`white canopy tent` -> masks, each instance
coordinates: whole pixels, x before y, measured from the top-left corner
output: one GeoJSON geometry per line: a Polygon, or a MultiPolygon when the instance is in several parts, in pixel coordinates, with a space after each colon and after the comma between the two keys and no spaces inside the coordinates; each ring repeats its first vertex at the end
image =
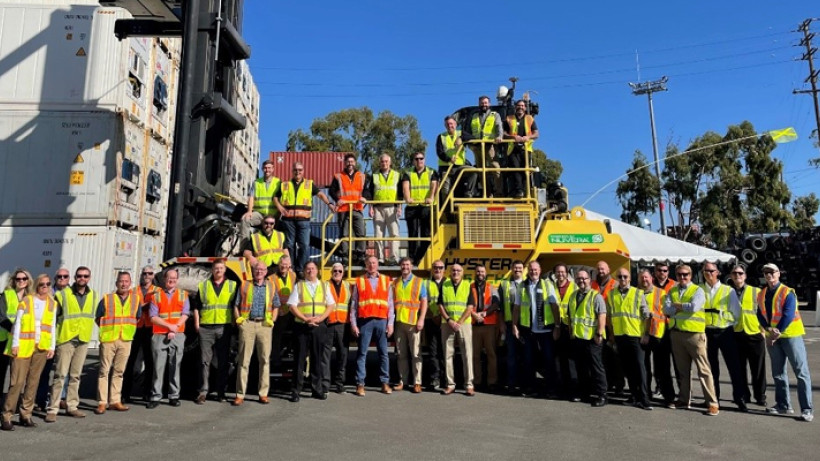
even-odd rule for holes
{"type": "Polygon", "coordinates": [[[672,264],[714,262],[729,263],[736,259],[734,255],[707,248],[649,231],[640,228],[590,210],[585,210],[587,219],[602,220],[609,220],[612,232],[620,235],[629,250],[631,261],[644,264],[653,263],[659,261],[667,261],[672,264]]]}

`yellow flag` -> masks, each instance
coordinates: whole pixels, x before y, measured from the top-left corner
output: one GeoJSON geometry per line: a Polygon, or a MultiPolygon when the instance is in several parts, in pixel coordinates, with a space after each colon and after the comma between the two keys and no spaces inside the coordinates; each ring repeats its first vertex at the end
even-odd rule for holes
{"type": "Polygon", "coordinates": [[[781,130],[773,130],[768,132],[768,133],[776,143],[785,143],[793,141],[798,139],[797,133],[793,127],[789,127],[781,130]]]}

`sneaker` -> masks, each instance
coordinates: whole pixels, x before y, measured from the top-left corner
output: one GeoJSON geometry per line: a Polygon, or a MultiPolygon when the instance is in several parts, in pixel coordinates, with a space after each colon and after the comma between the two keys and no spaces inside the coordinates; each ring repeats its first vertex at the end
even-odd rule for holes
{"type": "Polygon", "coordinates": [[[794,414],[794,409],[789,407],[789,408],[779,405],[775,405],[775,406],[767,408],[766,411],[767,413],[772,414],[784,415],[789,414],[794,414]]]}
{"type": "Polygon", "coordinates": [[[808,410],[803,410],[801,415],[801,419],[806,422],[812,422],[813,420],[813,412],[814,411],[806,409],[808,410]]]}

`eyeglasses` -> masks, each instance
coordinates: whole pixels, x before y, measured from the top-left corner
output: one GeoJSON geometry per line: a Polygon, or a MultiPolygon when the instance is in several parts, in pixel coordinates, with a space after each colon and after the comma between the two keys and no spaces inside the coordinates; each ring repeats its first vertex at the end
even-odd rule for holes
{"type": "Polygon", "coordinates": [[[703,269],[703,272],[706,273],[712,273],[719,272],[715,269],[703,269]]]}
{"type": "Polygon", "coordinates": [[[51,283],[49,282],[47,282],[38,284],[39,289],[40,288],[45,287],[50,287],[51,285],[51,283]]]}
{"type": "Polygon", "coordinates": [[[581,281],[587,281],[591,279],[588,277],[577,277],[576,280],[581,281]]]}
{"type": "Polygon", "coordinates": [[[433,266],[433,269],[436,270],[443,270],[444,268],[444,266],[433,266]]]}
{"type": "Polygon", "coordinates": [[[669,271],[668,269],[654,269],[658,272],[662,272],[665,273],[669,271]]]}
{"type": "Polygon", "coordinates": [[[67,274],[59,274],[54,277],[57,279],[68,279],[69,277],[69,275],[67,274]]]}
{"type": "Polygon", "coordinates": [[[414,160],[419,161],[423,161],[424,159],[424,157],[417,157],[415,158],[414,159],[414,160]]]}
{"type": "Polygon", "coordinates": [[[90,278],[90,274],[76,274],[75,277],[79,279],[86,279],[90,278]]]}
{"type": "Polygon", "coordinates": [[[154,275],[154,272],[143,272],[140,274],[144,276],[147,275],[154,275]]]}
{"type": "Polygon", "coordinates": [[[681,277],[688,277],[692,274],[688,272],[680,272],[676,274],[678,275],[676,276],[681,277]]]}
{"type": "Polygon", "coordinates": [[[745,275],[745,272],[738,271],[734,271],[730,274],[733,275],[745,275]]]}
{"type": "Polygon", "coordinates": [[[28,277],[15,277],[15,279],[13,280],[20,282],[24,281],[28,281],[29,280],[28,277]]]}
{"type": "Polygon", "coordinates": [[[332,269],[332,273],[343,273],[343,270],[334,269],[333,271],[332,269]]]}
{"type": "Polygon", "coordinates": [[[619,279],[629,279],[629,276],[627,275],[620,275],[616,277],[619,279]]]}
{"type": "Polygon", "coordinates": [[[459,273],[464,271],[461,269],[452,269],[451,272],[459,272],[459,273]]]}

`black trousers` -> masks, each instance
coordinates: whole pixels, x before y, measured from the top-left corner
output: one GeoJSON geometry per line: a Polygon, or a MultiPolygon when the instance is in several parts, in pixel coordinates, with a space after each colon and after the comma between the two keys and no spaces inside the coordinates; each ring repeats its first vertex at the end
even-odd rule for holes
{"type": "MultiPolygon", "coordinates": [[[[424,206],[407,206],[405,209],[405,214],[408,230],[408,237],[430,237],[430,207],[424,206]]],[[[418,263],[426,252],[430,242],[418,241],[408,241],[408,254],[413,260],[414,264],[418,263]]]]}
{"type": "Polygon", "coordinates": [[[429,351],[427,362],[423,364],[423,369],[430,370],[430,382],[440,382],[440,378],[442,366],[443,354],[441,339],[441,323],[440,318],[436,317],[437,321],[432,317],[425,318],[423,334],[426,336],[426,341],[429,351]]]}
{"type": "Polygon", "coordinates": [[[153,372],[154,366],[151,345],[151,341],[153,334],[151,327],[143,327],[136,330],[123,379],[122,395],[124,399],[129,399],[132,395],[134,376],[134,371],[137,365],[137,361],[140,350],[141,351],[144,365],[142,385],[142,396],[150,398],[153,379],[153,372]]]}
{"type": "MultiPolygon", "coordinates": [[[[352,227],[354,237],[366,237],[365,223],[362,211],[352,211],[352,227]]],[[[349,224],[350,212],[339,212],[337,216],[342,237],[349,237],[350,223],[349,224]]],[[[354,259],[361,258],[365,256],[366,243],[363,239],[355,242],[353,246],[353,255],[354,259]]],[[[337,256],[348,257],[348,242],[343,240],[341,243],[337,256]]]]}
{"type": "Polygon", "coordinates": [[[646,370],[644,366],[644,351],[641,346],[639,337],[634,337],[623,335],[615,336],[615,342],[618,349],[618,355],[627,380],[632,398],[637,403],[649,404],[649,396],[646,381],[646,370]]]}
{"type": "Polygon", "coordinates": [[[602,344],[595,344],[594,340],[588,340],[577,338],[571,339],[572,345],[572,350],[575,358],[578,375],[579,385],[583,394],[582,397],[588,397],[592,395],[602,398],[606,398],[607,386],[607,381],[606,372],[603,365],[602,354],[602,344]]]}
{"type": "Polygon", "coordinates": [[[707,352],[711,370],[713,376],[716,398],[720,401],[720,363],[718,354],[721,354],[727,366],[733,391],[733,402],[741,401],[744,397],[745,388],[742,385],[742,379],[740,376],[740,365],[737,347],[733,328],[706,328],[707,346],[707,352]]]}
{"type": "MultiPolygon", "coordinates": [[[[0,397],[2,397],[3,390],[5,389],[5,381],[8,369],[11,362],[11,357],[4,354],[0,351],[0,397]]],[[[10,335],[7,341],[0,341],[0,346],[4,352],[8,341],[12,340],[10,335]]],[[[44,369],[44,374],[49,374],[44,369]]],[[[0,402],[4,399],[0,398],[0,402]]]]}
{"type": "Polygon", "coordinates": [[[749,335],[744,332],[735,332],[734,334],[738,350],[740,373],[740,377],[744,401],[748,403],[753,395],[756,402],[761,402],[766,401],[766,372],[765,359],[766,354],[765,339],[761,334],[749,335]],[[746,371],[748,367],[751,373],[751,380],[752,392],[749,391],[749,383],[746,371]]]}
{"type": "Polygon", "coordinates": [[[211,390],[215,390],[210,388],[210,369],[215,357],[216,361],[217,375],[215,391],[219,397],[224,397],[227,386],[230,365],[229,359],[232,331],[233,326],[229,324],[224,325],[201,325],[199,332],[201,359],[201,379],[199,392],[207,394],[211,390]]]}
{"type": "MultiPolygon", "coordinates": [[[[510,172],[503,174],[508,177],[508,195],[512,197],[519,193],[523,194],[525,191],[525,172],[510,172]]],[[[515,146],[507,158],[507,167],[514,168],[522,168],[526,167],[525,160],[525,155],[523,147],[519,146],[515,146]]]]}
{"type": "Polygon", "coordinates": [[[619,393],[623,392],[626,383],[624,373],[619,356],[619,351],[611,344],[607,340],[602,345],[602,355],[604,367],[606,371],[607,381],[609,388],[614,391],[619,393]]]}
{"type": "Polygon", "coordinates": [[[578,384],[578,374],[574,355],[572,351],[569,328],[567,325],[562,323],[560,337],[556,344],[556,353],[561,381],[561,388],[560,393],[562,397],[569,398],[580,397],[580,392],[578,384]]]}
{"type": "Polygon", "coordinates": [[[643,346],[644,352],[644,365],[646,372],[646,380],[647,392],[651,392],[652,388],[653,372],[654,367],[654,376],[660,388],[664,401],[668,403],[674,401],[676,396],[675,390],[672,378],[672,356],[670,335],[667,333],[660,339],[650,336],[648,345],[643,346]]]}
{"type": "Polygon", "coordinates": [[[324,389],[325,379],[324,375],[329,366],[328,362],[330,345],[327,323],[325,322],[314,327],[296,321],[293,328],[296,335],[296,352],[297,356],[296,371],[294,378],[294,391],[301,392],[303,388],[306,359],[310,355],[310,369],[311,389],[313,394],[320,394],[329,392],[329,387],[324,389]]]}
{"type": "Polygon", "coordinates": [[[277,370],[282,371],[283,353],[285,349],[292,346],[293,336],[285,337],[285,332],[289,331],[293,331],[291,326],[294,322],[294,316],[288,312],[288,314],[279,316],[274,324],[272,335],[272,345],[271,364],[272,368],[277,370]]]}
{"type": "Polygon", "coordinates": [[[350,341],[350,328],[348,323],[336,323],[327,325],[330,347],[326,347],[326,356],[323,361],[328,364],[323,376],[324,380],[323,385],[323,389],[329,389],[331,384],[335,386],[344,385],[346,380],[346,367],[348,359],[348,349],[350,341]],[[335,373],[332,372],[332,362],[335,362],[335,373]]]}

